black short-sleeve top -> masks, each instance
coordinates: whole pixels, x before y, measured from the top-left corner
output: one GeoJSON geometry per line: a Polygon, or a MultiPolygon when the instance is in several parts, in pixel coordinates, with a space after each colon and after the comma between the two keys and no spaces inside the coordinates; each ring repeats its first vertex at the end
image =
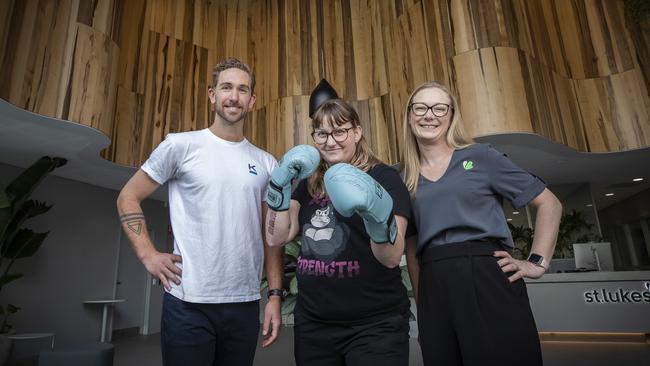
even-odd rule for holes
{"type": "Polygon", "coordinates": [[[506,199],[516,208],[526,205],[545,189],[545,185],[540,179],[517,166],[503,154],[486,144],[477,143],[454,151],[446,172],[435,182],[420,175],[416,195],[412,200],[413,217],[412,222],[418,235],[418,254],[427,247],[476,240],[489,240],[498,242],[513,248],[512,239],[502,207],[502,200],[506,199]]]}
{"type": "MultiPolygon", "coordinates": [[[[372,253],[370,238],[366,231],[361,217],[356,214],[348,218],[339,214],[327,197],[320,199],[314,198],[308,192],[306,179],[298,183],[291,199],[300,202],[299,220],[301,240],[301,245],[296,272],[298,280],[298,297],[295,311],[297,323],[301,318],[315,321],[356,323],[396,313],[404,313],[408,308],[409,304],[405,289],[402,283],[400,267],[388,268],[378,261],[372,253]]],[[[393,211],[395,215],[409,218],[411,211],[409,194],[398,172],[385,164],[378,164],[366,172],[379,183],[390,195],[393,201],[393,211]]]]}

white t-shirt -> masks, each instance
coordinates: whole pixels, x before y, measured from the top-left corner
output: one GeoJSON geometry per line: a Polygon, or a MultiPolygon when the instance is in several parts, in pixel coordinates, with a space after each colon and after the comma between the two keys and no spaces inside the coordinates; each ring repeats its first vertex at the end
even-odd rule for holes
{"type": "Polygon", "coordinates": [[[172,284],[171,294],[182,300],[197,303],[224,303],[253,301],[260,299],[260,282],[263,259],[263,248],[261,206],[266,199],[266,191],[271,172],[277,163],[272,155],[256,147],[245,139],[240,142],[232,142],[219,138],[208,129],[198,131],[170,134],[153,152],[141,168],[146,174],[159,184],[169,183],[170,218],[174,235],[174,254],[182,256],[182,263],[177,265],[183,270],[180,285],[172,284]]]}

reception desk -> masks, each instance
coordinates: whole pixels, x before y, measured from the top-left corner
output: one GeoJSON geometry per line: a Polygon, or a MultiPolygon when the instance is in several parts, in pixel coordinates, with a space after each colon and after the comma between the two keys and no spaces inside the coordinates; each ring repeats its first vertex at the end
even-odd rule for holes
{"type": "Polygon", "coordinates": [[[650,271],[620,271],[614,272],[550,273],[537,280],[526,280],[532,310],[540,332],[568,332],[641,333],[650,334],[650,271]]]}

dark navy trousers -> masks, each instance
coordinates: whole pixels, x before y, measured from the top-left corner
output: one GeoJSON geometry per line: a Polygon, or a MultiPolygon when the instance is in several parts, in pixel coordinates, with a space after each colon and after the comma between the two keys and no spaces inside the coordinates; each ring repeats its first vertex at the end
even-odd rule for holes
{"type": "Polygon", "coordinates": [[[207,304],[191,303],[181,300],[168,293],[164,293],[161,326],[161,342],[163,366],[172,366],[188,365],[199,366],[249,366],[253,364],[260,324],[259,319],[259,301],[239,303],[207,304]]]}

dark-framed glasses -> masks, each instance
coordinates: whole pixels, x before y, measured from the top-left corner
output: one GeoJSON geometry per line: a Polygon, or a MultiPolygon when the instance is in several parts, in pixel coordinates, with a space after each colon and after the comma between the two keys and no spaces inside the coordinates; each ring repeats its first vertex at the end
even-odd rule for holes
{"type": "Polygon", "coordinates": [[[337,142],[343,142],[347,139],[349,130],[356,128],[354,126],[347,128],[339,128],[335,129],[329,132],[322,130],[313,131],[311,135],[315,143],[319,144],[323,144],[327,142],[328,137],[331,136],[337,142]]]}
{"type": "Polygon", "coordinates": [[[429,108],[436,117],[442,117],[446,116],[451,108],[450,104],[441,103],[437,103],[431,106],[424,103],[413,103],[409,106],[414,115],[419,116],[423,116],[428,112],[429,108]]]}

